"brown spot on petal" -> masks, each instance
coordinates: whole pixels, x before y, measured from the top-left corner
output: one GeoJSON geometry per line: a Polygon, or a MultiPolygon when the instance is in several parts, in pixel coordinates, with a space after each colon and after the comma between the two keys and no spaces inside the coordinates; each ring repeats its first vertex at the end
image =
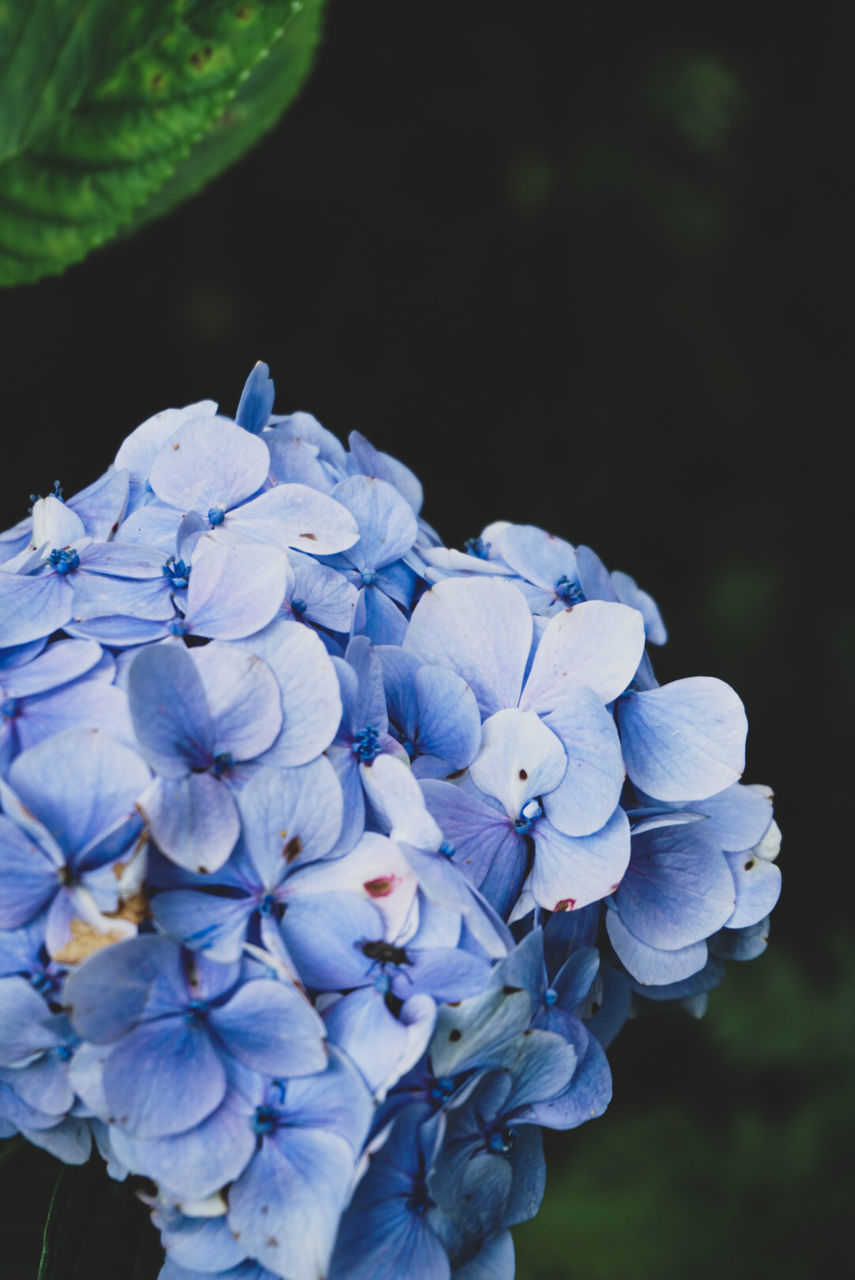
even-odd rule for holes
{"type": "Polygon", "coordinates": [[[174,451],[178,451],[180,447],[180,443],[174,443],[172,447],[174,451]]]}
{"type": "Polygon", "coordinates": [[[462,1037],[462,1032],[458,1029],[455,1028],[450,1032],[448,1037],[451,1042],[455,1042],[459,1041],[462,1037]]]}
{"type": "Polygon", "coordinates": [[[302,843],[299,835],[295,835],[284,844],[282,855],[289,864],[296,859],[302,850],[302,843]]]}
{"type": "Polygon", "coordinates": [[[392,876],[381,877],[365,882],[363,886],[366,891],[370,896],[375,898],[388,896],[392,891],[396,882],[396,877],[392,876]]]}
{"type": "Polygon", "coordinates": [[[317,540],[316,535],[310,532],[305,533],[300,533],[299,537],[314,541],[317,540]]]}
{"type": "Polygon", "coordinates": [[[558,901],[555,905],[554,910],[557,911],[572,911],[575,907],[576,903],[576,899],[572,898],[567,898],[558,901]]]}
{"type": "Polygon", "coordinates": [[[519,770],[519,779],[524,781],[528,779],[527,771],[524,768],[519,770]]]}
{"type": "Polygon", "coordinates": [[[749,859],[744,865],[744,869],[746,872],[751,870],[754,865],[754,859],[749,859]]]}

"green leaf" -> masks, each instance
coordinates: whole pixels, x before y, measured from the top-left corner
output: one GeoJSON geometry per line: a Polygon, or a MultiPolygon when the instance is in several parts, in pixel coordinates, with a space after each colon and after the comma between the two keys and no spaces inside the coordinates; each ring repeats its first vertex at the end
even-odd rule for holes
{"type": "Polygon", "coordinates": [[[307,72],[318,37],[323,0],[163,0],[117,7],[113,0],[0,0],[0,185],[0,285],[23,283],[60,271],[124,229],[139,225],[193,194],[258,139],[294,97],[307,72]],[[30,13],[39,10],[44,28],[40,37],[30,13]]]}

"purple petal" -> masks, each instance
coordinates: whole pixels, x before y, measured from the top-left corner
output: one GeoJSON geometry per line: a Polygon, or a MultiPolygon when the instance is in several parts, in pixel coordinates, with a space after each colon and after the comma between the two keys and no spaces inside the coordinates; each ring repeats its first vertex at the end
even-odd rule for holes
{"type": "Polygon", "coordinates": [[[3,681],[3,688],[6,696],[17,698],[27,697],[43,693],[74,680],[94,667],[101,657],[101,647],[92,641],[62,640],[52,644],[25,666],[10,671],[3,681]]]}
{"type": "Polygon", "coordinates": [[[254,366],[243,388],[235,416],[236,423],[250,433],[259,434],[267,423],[273,408],[275,390],[268,365],[259,360],[254,366]]]}

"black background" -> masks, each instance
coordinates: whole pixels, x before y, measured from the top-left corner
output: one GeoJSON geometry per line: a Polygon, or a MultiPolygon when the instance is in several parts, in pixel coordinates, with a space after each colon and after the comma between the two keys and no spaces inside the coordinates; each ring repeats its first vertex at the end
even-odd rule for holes
{"type": "MultiPolygon", "coordinates": [[[[267,360],[277,383],[277,412],[307,408],[341,436],[355,427],[409,464],[426,485],[425,515],[454,546],[496,517],[537,524],[596,549],[609,566],[629,572],[658,599],[672,637],[656,668],[661,680],[710,673],[731,681],[745,700],[751,724],[747,780],[772,783],[783,830],[785,887],[764,966],[791,964],[811,992],[847,978],[835,939],[851,936],[850,748],[855,630],[849,553],[851,383],[845,357],[849,351],[852,134],[852,42],[840,6],[686,5],[519,3],[416,5],[394,0],[332,0],[317,68],[297,104],[259,148],[182,210],[55,279],[0,295],[4,414],[3,524],[12,524],[59,477],[68,496],[103,472],[125,434],[155,410],[211,396],[230,414],[254,360],[267,360]]],[[[621,1116],[667,1097],[701,1112],[710,1094],[709,1044],[694,1023],[632,1026],[614,1052],[621,1116]]],[[[825,1190],[794,1186],[790,1205],[806,1219],[796,1245],[770,1227],[760,1252],[770,1273],[811,1245],[825,1190]]],[[[823,1079],[802,1077],[786,1062],[751,1086],[777,1121],[823,1079]]],[[[811,1023],[811,1037],[852,1028],[851,1004],[842,1000],[832,1027],[811,1023]]],[[[812,1166],[842,1178],[831,1151],[812,1166]]],[[[576,1276],[570,1261],[540,1275],[576,1276]]]]}

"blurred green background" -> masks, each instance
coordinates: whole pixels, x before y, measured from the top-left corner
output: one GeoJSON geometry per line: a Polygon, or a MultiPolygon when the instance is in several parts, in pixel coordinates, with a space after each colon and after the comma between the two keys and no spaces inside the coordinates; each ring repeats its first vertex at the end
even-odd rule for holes
{"type": "MultiPolygon", "coordinates": [[[[0,295],[6,464],[1,480],[6,525],[60,477],[68,494],[100,474],[128,430],[157,409],[209,396],[233,413],[244,377],[257,358],[271,363],[281,412],[308,408],[340,435],[355,427],[408,463],[426,483],[426,516],[456,545],[496,517],[541,524],[632,574],[658,599],[672,636],[656,667],[661,681],[701,672],[727,678],[745,699],[751,725],[747,780],[773,784],[783,836],[784,889],[766,956],[730,970],[705,1019],[660,1012],[631,1023],[612,1049],[616,1100],[598,1123],[550,1141],[548,1194],[540,1218],[517,1232],[519,1280],[600,1280],[835,1275],[847,1236],[855,1121],[855,972],[849,806],[855,627],[850,568],[850,300],[843,284],[851,234],[852,40],[842,7],[821,4],[790,15],[766,6],[495,3],[436,7],[330,0],[325,42],[304,95],[263,145],[184,209],[56,279],[0,295]]],[[[32,1278],[38,1249],[35,1221],[55,1171],[36,1152],[0,1166],[3,1280],[32,1278]]]]}

